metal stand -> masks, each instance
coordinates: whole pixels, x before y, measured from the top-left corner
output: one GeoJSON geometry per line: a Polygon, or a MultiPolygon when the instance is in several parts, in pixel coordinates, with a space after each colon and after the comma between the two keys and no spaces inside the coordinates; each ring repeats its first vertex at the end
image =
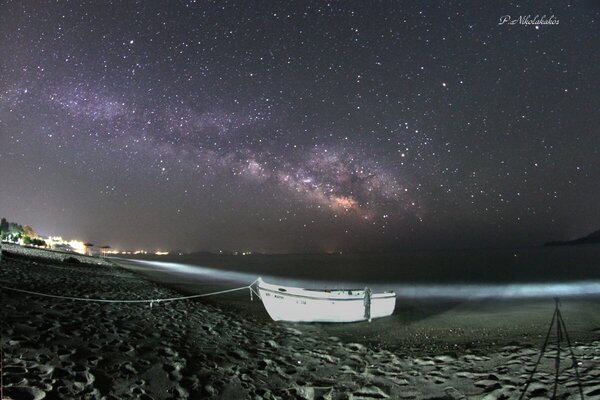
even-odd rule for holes
{"type": "Polygon", "coordinates": [[[578,385],[579,392],[582,400],[585,400],[577,366],[577,361],[573,351],[568,333],[560,309],[560,302],[558,298],[554,298],[555,302],[555,308],[547,335],[539,356],[534,368],[519,398],[519,400],[523,399],[532,380],[535,374],[546,349],[553,327],[556,323],[557,349],[555,359],[555,378],[552,399],[556,398],[560,364],[560,355],[561,343],[564,337],[568,346],[574,369],[578,385]]]}

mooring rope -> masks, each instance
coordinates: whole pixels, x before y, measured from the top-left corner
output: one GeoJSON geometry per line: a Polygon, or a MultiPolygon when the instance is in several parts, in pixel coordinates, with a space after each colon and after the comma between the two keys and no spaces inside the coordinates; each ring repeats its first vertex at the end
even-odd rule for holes
{"type": "Polygon", "coordinates": [[[150,303],[151,308],[154,303],[167,302],[212,296],[237,291],[249,289],[251,292],[254,291],[252,287],[259,280],[257,279],[250,284],[242,287],[235,288],[213,292],[193,295],[168,298],[152,299],[127,299],[123,300],[117,299],[104,299],[94,298],[76,297],[56,295],[8,287],[0,286],[0,289],[5,290],[35,295],[45,297],[76,301],[96,302],[105,303],[150,303]]]}

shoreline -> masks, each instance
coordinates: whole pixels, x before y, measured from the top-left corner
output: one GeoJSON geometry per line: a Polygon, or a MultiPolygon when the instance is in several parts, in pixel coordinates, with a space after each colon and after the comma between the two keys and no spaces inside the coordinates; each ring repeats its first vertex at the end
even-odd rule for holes
{"type": "Polygon", "coordinates": [[[341,277],[350,282],[365,282],[374,283],[399,282],[448,284],[523,283],[539,283],[590,280],[600,281],[600,269],[591,267],[600,263],[600,245],[573,247],[572,246],[550,247],[535,247],[516,249],[449,250],[433,252],[418,251],[390,253],[324,254],[307,254],[301,255],[277,254],[273,255],[263,254],[237,255],[204,253],[186,254],[119,256],[122,260],[133,259],[148,261],[169,262],[241,273],[270,275],[282,278],[304,278],[310,280],[337,282],[341,277]]]}
{"type": "MultiPolygon", "coordinates": [[[[391,317],[375,320],[371,323],[330,324],[324,323],[294,324],[297,329],[326,336],[337,336],[351,342],[359,342],[405,354],[434,354],[445,351],[453,354],[466,352],[485,353],[519,342],[532,346],[542,346],[538,335],[545,334],[550,323],[555,304],[553,297],[515,298],[500,299],[492,296],[480,298],[414,298],[397,296],[396,309],[391,317]]],[[[600,296],[583,295],[561,299],[561,307],[572,336],[582,341],[590,341],[599,337],[600,327],[600,313],[595,312],[600,306],[600,296]]],[[[162,271],[140,268],[134,264],[134,271],[146,279],[184,293],[191,294],[227,289],[222,282],[200,281],[191,276],[183,282],[183,276],[170,275],[162,271]]],[[[257,318],[264,323],[272,322],[259,300],[255,298],[253,303],[248,301],[249,297],[246,293],[235,293],[222,297],[205,300],[228,308],[245,317],[257,318]]],[[[124,268],[129,269],[129,265],[125,264],[124,268]]]]}
{"type": "Polygon", "coordinates": [[[55,263],[62,264],[72,264],[114,266],[113,262],[107,258],[95,256],[84,255],[77,253],[53,250],[42,248],[38,248],[31,246],[24,246],[2,242],[0,248],[0,252],[6,253],[9,258],[23,258],[21,259],[51,264],[55,263]]]}
{"type": "MultiPolygon", "coordinates": [[[[384,319],[366,323],[337,325],[276,323],[269,320],[260,302],[249,303],[246,293],[153,305],[78,303],[10,293],[2,289],[2,332],[4,395],[9,397],[126,399],[131,398],[252,398],[256,399],[295,398],[401,398],[414,399],[437,398],[517,398],[538,355],[553,308],[542,305],[544,328],[535,326],[529,344],[521,337],[511,338],[513,342],[486,348],[486,339],[478,329],[459,333],[474,346],[444,351],[443,338],[432,335],[431,327],[445,333],[449,320],[456,317],[455,325],[474,311],[468,308],[456,314],[457,304],[444,311],[425,304],[422,309],[400,307],[395,318],[408,323],[415,342],[403,351],[358,339],[362,336],[383,337],[390,324],[384,319]]],[[[86,266],[51,268],[42,263],[2,257],[0,279],[20,288],[72,295],[109,298],[152,298],[180,296],[184,293],[204,293],[212,290],[209,285],[187,285],[173,289],[182,283],[153,282],[122,267],[86,266]]],[[[600,395],[600,342],[579,334],[574,330],[572,339],[586,396],[600,395]]],[[[529,394],[544,396],[552,387],[555,348],[551,345],[529,394]]],[[[571,369],[563,368],[558,394],[577,395],[571,369]]],[[[461,323],[472,324],[485,314],[485,306],[482,313],[461,323]]],[[[568,354],[563,352],[563,366],[571,365],[568,354]]]]}

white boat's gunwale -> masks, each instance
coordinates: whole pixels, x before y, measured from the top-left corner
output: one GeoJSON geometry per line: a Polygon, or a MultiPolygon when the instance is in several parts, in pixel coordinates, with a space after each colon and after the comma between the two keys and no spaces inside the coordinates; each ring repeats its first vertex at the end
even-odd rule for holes
{"type": "MultiPolygon", "coordinates": [[[[328,292],[315,290],[310,291],[317,292],[324,295],[322,296],[313,296],[295,293],[290,292],[286,287],[281,287],[287,290],[284,292],[282,291],[264,287],[262,281],[258,286],[259,289],[283,296],[288,296],[295,297],[306,298],[314,300],[335,301],[364,301],[364,296],[346,297],[342,297],[343,295],[328,294],[328,292]]],[[[387,292],[383,293],[375,293],[371,295],[371,300],[393,298],[397,295],[393,292],[387,292]]],[[[296,291],[305,290],[300,288],[290,288],[296,291]]]]}

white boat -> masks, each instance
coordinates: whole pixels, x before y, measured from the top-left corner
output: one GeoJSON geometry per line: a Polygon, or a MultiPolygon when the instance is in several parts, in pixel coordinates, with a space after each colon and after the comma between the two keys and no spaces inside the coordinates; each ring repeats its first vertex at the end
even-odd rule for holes
{"type": "Polygon", "coordinates": [[[396,296],[395,292],[371,293],[370,289],[332,290],[315,290],[269,284],[258,278],[257,283],[258,293],[268,313],[273,320],[278,321],[307,322],[353,322],[369,320],[391,315],[395,308],[396,296]]]}

